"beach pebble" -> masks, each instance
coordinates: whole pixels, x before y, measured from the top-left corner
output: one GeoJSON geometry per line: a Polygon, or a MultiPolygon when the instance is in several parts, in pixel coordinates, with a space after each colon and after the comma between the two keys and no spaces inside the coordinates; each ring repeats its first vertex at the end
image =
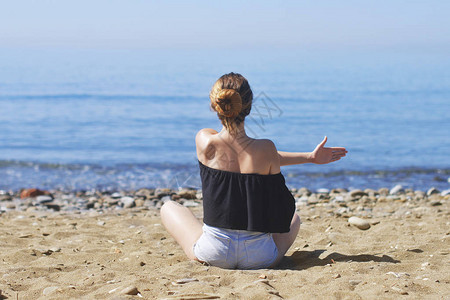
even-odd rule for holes
{"type": "Polygon", "coordinates": [[[368,188],[364,190],[364,191],[368,196],[373,197],[379,194],[378,191],[377,191],[373,189],[368,188]]]}
{"type": "Polygon", "coordinates": [[[192,200],[186,200],[185,202],[184,200],[183,206],[188,207],[194,207],[199,206],[199,203],[196,202],[192,200]]]}
{"type": "Polygon", "coordinates": [[[8,201],[5,205],[5,208],[8,209],[15,209],[16,207],[16,205],[12,202],[8,201]]]}
{"type": "Polygon", "coordinates": [[[333,201],[339,203],[344,203],[345,201],[344,202],[344,197],[340,195],[338,195],[334,197],[333,201]]]}
{"type": "Polygon", "coordinates": [[[331,191],[329,189],[325,188],[319,188],[317,191],[317,193],[323,194],[327,194],[331,191]]]}
{"type": "Polygon", "coordinates": [[[434,194],[438,194],[440,193],[438,189],[437,191],[437,189],[433,187],[429,189],[426,194],[428,196],[430,196],[434,194]]]}
{"type": "Polygon", "coordinates": [[[310,196],[312,194],[310,190],[304,187],[303,187],[299,189],[298,188],[297,194],[302,195],[310,196]]]}
{"type": "Polygon", "coordinates": [[[170,195],[172,191],[171,189],[165,188],[157,188],[155,191],[155,196],[159,198],[160,199],[164,197],[165,196],[170,196],[170,195]]]}
{"type": "Polygon", "coordinates": [[[301,196],[302,197],[296,199],[296,202],[300,204],[306,204],[308,201],[308,196],[305,195],[301,196]]]}
{"type": "Polygon", "coordinates": [[[370,225],[368,221],[360,218],[358,217],[350,217],[348,220],[349,223],[354,226],[362,230],[366,230],[370,228],[370,225]]]}
{"type": "Polygon", "coordinates": [[[401,185],[397,185],[393,187],[389,192],[389,194],[394,195],[398,194],[403,191],[403,186],[401,185]]]}
{"type": "Polygon", "coordinates": [[[135,206],[135,199],[131,197],[121,197],[120,201],[123,205],[124,208],[131,208],[135,206]]]}
{"type": "Polygon", "coordinates": [[[172,196],[162,196],[164,197],[160,197],[162,198],[160,199],[162,203],[164,203],[168,201],[172,200],[171,197],[172,196]]]}
{"type": "Polygon", "coordinates": [[[363,281],[361,280],[349,280],[349,284],[355,286],[361,283],[363,281]]]}
{"type": "Polygon", "coordinates": [[[60,211],[61,207],[59,204],[51,203],[45,203],[44,205],[47,209],[51,209],[55,211],[60,211]]]}
{"type": "Polygon", "coordinates": [[[353,190],[350,192],[350,196],[353,198],[358,197],[367,196],[368,194],[363,191],[359,189],[355,189],[357,190],[353,190]]]}
{"type": "Polygon", "coordinates": [[[197,191],[195,190],[188,190],[184,189],[180,191],[176,194],[182,198],[187,199],[195,199],[197,198],[196,193],[197,195],[197,191]]]}
{"type": "Polygon", "coordinates": [[[110,195],[112,196],[109,197],[116,199],[123,197],[122,196],[120,193],[116,192],[110,195]]]}
{"type": "Polygon", "coordinates": [[[36,197],[36,201],[42,204],[45,203],[52,202],[53,200],[54,199],[50,196],[46,195],[41,195],[36,197]]]}
{"type": "Polygon", "coordinates": [[[441,192],[441,196],[444,196],[442,197],[449,195],[450,193],[450,189],[446,189],[448,190],[445,190],[441,192]]]}
{"type": "Polygon", "coordinates": [[[389,189],[385,188],[380,188],[378,191],[379,195],[383,196],[387,196],[389,193],[389,189]]]}
{"type": "Polygon", "coordinates": [[[184,279],[179,279],[173,282],[172,281],[172,285],[179,285],[198,281],[198,279],[194,278],[182,278],[184,279]]]}
{"type": "Polygon", "coordinates": [[[344,215],[350,212],[350,209],[347,207],[343,207],[339,208],[336,212],[336,213],[339,217],[340,215],[344,215]]]}
{"type": "Polygon", "coordinates": [[[129,286],[125,288],[120,292],[120,294],[129,295],[135,295],[139,294],[139,292],[137,288],[138,287],[133,286],[129,286]]]}
{"type": "Polygon", "coordinates": [[[393,291],[400,293],[402,295],[408,295],[408,292],[405,291],[395,286],[393,286],[391,287],[393,291]]]}
{"type": "Polygon", "coordinates": [[[135,206],[138,207],[143,207],[145,202],[145,200],[141,199],[136,199],[135,202],[135,206]]]}
{"type": "Polygon", "coordinates": [[[150,198],[154,192],[154,190],[143,188],[139,190],[135,193],[135,196],[140,197],[146,198],[150,198]]]}
{"type": "Polygon", "coordinates": [[[35,197],[41,195],[45,195],[49,193],[47,191],[43,191],[35,188],[30,188],[32,189],[24,189],[20,194],[20,198],[24,198],[35,197]]]}
{"type": "Polygon", "coordinates": [[[55,286],[51,286],[53,287],[48,287],[43,290],[43,295],[45,295],[45,296],[49,295],[59,289],[59,287],[55,286]]]}
{"type": "Polygon", "coordinates": [[[9,195],[0,195],[0,201],[8,201],[12,200],[12,197],[9,195]]]}
{"type": "Polygon", "coordinates": [[[319,198],[315,195],[317,194],[311,194],[313,195],[309,196],[308,201],[308,205],[313,205],[318,203],[319,202],[319,198]]]}

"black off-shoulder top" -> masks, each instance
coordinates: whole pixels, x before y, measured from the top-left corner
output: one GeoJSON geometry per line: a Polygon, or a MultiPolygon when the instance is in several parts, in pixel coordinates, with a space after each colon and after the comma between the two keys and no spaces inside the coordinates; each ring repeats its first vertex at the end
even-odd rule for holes
{"type": "Polygon", "coordinates": [[[295,200],[291,193],[285,185],[285,178],[281,173],[265,175],[257,174],[249,174],[225,171],[211,168],[199,162],[202,185],[204,216],[204,223],[211,226],[230,229],[275,233],[280,233],[289,232],[290,228],[290,224],[295,211],[295,200]]]}

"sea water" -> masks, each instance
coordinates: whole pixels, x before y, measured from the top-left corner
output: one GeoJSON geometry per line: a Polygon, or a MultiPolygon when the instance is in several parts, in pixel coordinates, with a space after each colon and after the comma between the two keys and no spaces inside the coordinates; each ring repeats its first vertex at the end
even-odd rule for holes
{"type": "Polygon", "coordinates": [[[448,189],[450,173],[450,61],[446,54],[432,53],[358,52],[256,51],[126,50],[6,49],[0,49],[0,182],[0,190],[15,190],[27,187],[73,190],[99,189],[104,190],[135,189],[143,187],[200,187],[194,137],[199,129],[207,127],[221,130],[221,124],[209,106],[209,90],[219,76],[232,71],[243,74],[249,81],[255,97],[251,114],[246,119],[247,132],[251,137],[272,139],[280,151],[309,152],[328,135],[328,146],[345,146],[350,153],[341,161],[325,165],[308,164],[281,168],[289,187],[328,188],[368,188],[391,187],[397,184],[423,190],[433,186],[439,189],[448,189]]]}

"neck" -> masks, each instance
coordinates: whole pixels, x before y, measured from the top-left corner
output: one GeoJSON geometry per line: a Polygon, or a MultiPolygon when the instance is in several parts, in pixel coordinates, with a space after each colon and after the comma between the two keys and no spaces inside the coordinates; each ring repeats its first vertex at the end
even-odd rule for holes
{"type": "Polygon", "coordinates": [[[223,126],[221,131],[220,134],[225,136],[229,136],[235,138],[244,138],[248,137],[245,130],[244,121],[237,126],[235,133],[231,133],[223,126]]]}

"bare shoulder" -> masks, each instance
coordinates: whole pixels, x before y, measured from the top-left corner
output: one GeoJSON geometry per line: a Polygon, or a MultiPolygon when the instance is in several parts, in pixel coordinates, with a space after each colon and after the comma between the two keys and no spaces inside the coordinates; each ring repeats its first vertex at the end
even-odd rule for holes
{"type": "Polygon", "coordinates": [[[217,131],[213,129],[208,128],[204,128],[199,131],[196,136],[195,141],[197,152],[197,156],[200,161],[204,162],[214,156],[214,147],[212,144],[213,137],[217,134],[217,131]]]}
{"type": "Polygon", "coordinates": [[[272,154],[277,152],[277,150],[275,145],[272,140],[266,139],[256,139],[254,140],[256,148],[261,152],[268,154],[272,154]]]}
{"type": "Polygon", "coordinates": [[[280,172],[280,164],[279,157],[277,149],[275,145],[272,140],[266,139],[256,139],[254,145],[254,150],[255,158],[259,161],[268,163],[269,172],[271,174],[280,172]]]}
{"type": "Polygon", "coordinates": [[[199,130],[196,136],[195,141],[196,139],[196,144],[203,142],[207,142],[212,136],[218,133],[216,130],[209,128],[206,128],[199,130]]]}

